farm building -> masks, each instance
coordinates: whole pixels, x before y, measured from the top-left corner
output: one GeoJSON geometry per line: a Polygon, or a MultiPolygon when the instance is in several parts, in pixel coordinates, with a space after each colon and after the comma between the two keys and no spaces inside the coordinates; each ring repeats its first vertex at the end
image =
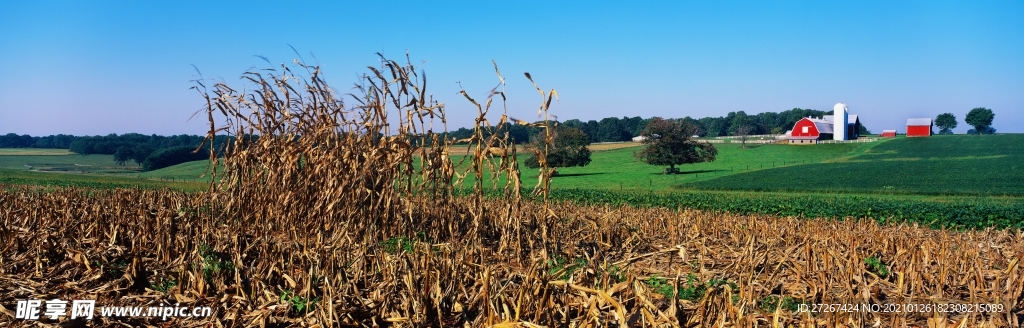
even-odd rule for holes
{"type": "Polygon", "coordinates": [[[884,130],[880,135],[880,137],[888,138],[889,137],[896,137],[897,131],[895,130],[884,130]]]}
{"type": "Polygon", "coordinates": [[[859,138],[859,132],[861,128],[861,124],[857,115],[850,115],[845,104],[840,103],[835,106],[834,115],[828,115],[818,118],[806,117],[796,122],[792,130],[787,133],[790,144],[815,144],[822,140],[853,140],[859,138]]]}
{"type": "Polygon", "coordinates": [[[932,135],[932,127],[933,123],[931,118],[911,118],[907,120],[907,137],[926,137],[932,135]]]}

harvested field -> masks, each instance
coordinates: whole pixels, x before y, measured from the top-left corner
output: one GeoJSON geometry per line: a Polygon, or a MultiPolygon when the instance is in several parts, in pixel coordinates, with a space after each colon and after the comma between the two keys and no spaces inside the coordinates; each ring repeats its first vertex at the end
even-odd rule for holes
{"type": "MultiPolygon", "coordinates": [[[[510,217],[505,201],[486,201],[483,213],[474,214],[471,198],[448,203],[450,217],[414,209],[408,220],[452,230],[354,229],[355,221],[300,225],[272,221],[209,221],[201,208],[205,194],[135,190],[98,191],[65,189],[45,194],[23,189],[0,193],[4,241],[0,271],[0,305],[27,298],[97,299],[97,304],[145,305],[163,303],[214,307],[214,316],[197,322],[170,322],[174,325],[260,326],[277,324],[343,326],[474,326],[526,322],[543,325],[698,326],[768,326],[774,322],[804,326],[929,326],[936,322],[1007,328],[1021,323],[1024,286],[1024,233],[1004,231],[951,232],[906,226],[883,226],[870,222],[849,222],[712,214],[699,212],[551,204],[553,215],[545,215],[543,204],[526,203],[510,217]],[[843,313],[803,315],[790,311],[798,303],[1001,304],[1006,311],[997,314],[931,313],[843,313]],[[281,295],[292,293],[310,302],[309,313],[299,311],[281,295]],[[877,258],[888,274],[864,262],[869,258],[877,258]]],[[[159,320],[108,318],[96,323],[159,324],[159,320]]],[[[414,208],[429,209],[428,200],[409,200],[414,208]]],[[[11,316],[3,315],[0,322],[11,322],[11,316]]]]}
{"type": "Polygon", "coordinates": [[[600,151],[617,149],[624,148],[634,147],[638,147],[642,145],[642,143],[634,142],[617,142],[611,143],[594,143],[587,147],[594,151],[600,151]]]}

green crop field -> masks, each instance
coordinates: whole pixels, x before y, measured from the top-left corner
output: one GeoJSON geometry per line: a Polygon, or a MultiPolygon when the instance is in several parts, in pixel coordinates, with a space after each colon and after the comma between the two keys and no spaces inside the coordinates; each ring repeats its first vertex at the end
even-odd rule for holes
{"type": "Polygon", "coordinates": [[[72,173],[40,172],[35,172],[24,170],[12,170],[0,168],[0,185],[29,185],[45,187],[82,187],[102,189],[125,188],[133,188],[154,189],[167,188],[185,191],[197,191],[205,189],[207,185],[203,183],[189,182],[175,182],[133,178],[127,176],[72,173]]]}
{"type": "Polygon", "coordinates": [[[138,173],[137,176],[142,178],[157,179],[169,179],[187,181],[209,181],[209,175],[208,171],[210,162],[207,160],[200,160],[179,164],[156,170],[138,173]]]}
{"type": "Polygon", "coordinates": [[[11,185],[64,186],[104,188],[131,188],[137,186],[143,188],[158,188],[167,187],[180,190],[199,190],[198,186],[203,183],[173,183],[182,181],[193,182],[209,181],[201,176],[206,171],[208,161],[199,161],[180,164],[153,171],[143,172],[133,161],[123,166],[116,164],[112,155],[78,155],[64,150],[42,149],[0,149],[0,183],[11,185]]]}
{"type": "Polygon", "coordinates": [[[121,167],[115,163],[112,155],[80,155],[57,149],[0,149],[0,169],[29,171],[52,172],[94,173],[111,174],[131,174],[140,172],[139,168],[133,161],[121,167]]]}
{"type": "Polygon", "coordinates": [[[918,196],[884,195],[813,194],[786,192],[675,191],[671,192],[617,191],[587,189],[558,189],[551,192],[550,198],[582,204],[615,205],[627,204],[638,207],[686,208],[717,212],[820,218],[845,219],[867,219],[885,223],[916,223],[937,228],[984,228],[988,227],[1024,229],[1024,200],[1013,198],[954,196],[937,199],[918,196]]]}
{"type": "Polygon", "coordinates": [[[826,162],[742,173],[696,182],[681,184],[681,188],[764,191],[838,192],[894,194],[1024,196],[1024,139],[1024,135],[1006,135],[972,136],[958,135],[954,136],[936,136],[928,138],[901,138],[885,142],[856,155],[826,162]]]}
{"type": "Polygon", "coordinates": [[[66,149],[33,148],[0,148],[0,156],[42,156],[65,155],[70,155],[74,153],[72,153],[66,149]]]}

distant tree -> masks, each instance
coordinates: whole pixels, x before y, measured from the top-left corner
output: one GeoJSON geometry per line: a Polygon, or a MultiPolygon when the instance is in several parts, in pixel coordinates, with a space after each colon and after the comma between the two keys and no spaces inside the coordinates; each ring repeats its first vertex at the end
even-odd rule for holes
{"type": "MultiPolygon", "coordinates": [[[[559,167],[580,167],[588,165],[591,161],[590,157],[591,153],[588,147],[590,144],[590,139],[581,129],[561,126],[557,126],[553,128],[554,135],[552,143],[548,149],[548,153],[546,159],[548,166],[553,169],[559,167]]],[[[528,147],[534,153],[523,162],[527,167],[536,169],[540,168],[539,155],[543,153],[545,149],[544,131],[534,134],[528,147]]]]}
{"type": "Polygon", "coordinates": [[[741,141],[741,148],[745,149],[746,147],[745,143],[747,140],[749,135],[753,129],[750,125],[743,125],[736,128],[736,132],[735,133],[737,137],[738,135],[741,141]]]}
{"type": "Polygon", "coordinates": [[[139,144],[134,146],[131,150],[131,158],[135,163],[141,167],[146,158],[150,156],[154,151],[153,147],[146,144],[139,144]]]}
{"type": "MultiPolygon", "coordinates": [[[[681,119],[682,123],[688,125],[692,126],[694,129],[694,135],[699,136],[703,136],[707,133],[701,122],[688,116],[681,119]]],[[[640,135],[641,130],[636,135],[640,135]]]]}
{"type": "Polygon", "coordinates": [[[628,141],[632,137],[628,131],[629,130],[624,129],[622,122],[619,118],[613,117],[603,118],[599,123],[598,138],[599,142],[611,142],[628,141]]]}
{"type": "Polygon", "coordinates": [[[937,116],[935,120],[935,125],[940,128],[940,134],[951,134],[952,132],[951,130],[957,127],[958,123],[956,117],[951,113],[944,113],[937,116]]]}
{"type": "Polygon", "coordinates": [[[74,140],[69,146],[69,150],[72,152],[84,155],[88,155],[93,153],[94,145],[89,139],[88,137],[84,137],[74,140]]]}
{"type": "Polygon", "coordinates": [[[991,109],[980,107],[971,110],[967,115],[965,119],[966,123],[974,127],[974,130],[979,134],[989,131],[988,127],[991,127],[994,118],[994,114],[991,109]]]}
{"type": "Polygon", "coordinates": [[[784,133],[786,131],[779,127],[775,127],[771,129],[771,134],[778,135],[780,135],[784,133]]]}
{"type": "Polygon", "coordinates": [[[666,173],[671,174],[680,173],[675,167],[676,165],[714,161],[717,154],[717,149],[709,143],[694,141],[689,138],[694,134],[695,127],[678,121],[671,121],[658,118],[653,118],[640,135],[647,138],[642,142],[646,145],[642,150],[636,153],[636,157],[646,163],[659,166],[669,165],[666,173]]]}
{"type": "Polygon", "coordinates": [[[119,166],[123,166],[129,160],[130,160],[133,154],[131,149],[126,146],[121,146],[116,149],[113,155],[114,160],[119,166]]]}
{"type": "Polygon", "coordinates": [[[729,124],[728,131],[729,135],[736,136],[740,136],[739,129],[744,127],[745,131],[745,134],[752,134],[756,132],[753,117],[749,116],[743,111],[731,112],[727,115],[726,120],[729,124]]]}

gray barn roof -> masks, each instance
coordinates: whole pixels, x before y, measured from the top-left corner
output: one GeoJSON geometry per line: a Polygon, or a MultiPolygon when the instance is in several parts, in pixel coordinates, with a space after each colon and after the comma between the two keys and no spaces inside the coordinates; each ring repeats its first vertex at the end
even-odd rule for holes
{"type": "Polygon", "coordinates": [[[909,118],[907,121],[907,125],[910,126],[931,126],[932,124],[932,119],[930,118],[909,118]]]}
{"type": "Polygon", "coordinates": [[[830,120],[827,120],[810,118],[809,120],[813,123],[817,129],[819,133],[829,133],[829,134],[833,133],[833,128],[834,122],[830,120]]]}
{"type": "MultiPolygon", "coordinates": [[[[859,121],[859,119],[858,115],[854,114],[848,114],[848,125],[850,125],[854,124],[859,121]]],[[[834,115],[825,115],[823,116],[822,117],[822,121],[823,120],[834,123],[834,115]]]]}

